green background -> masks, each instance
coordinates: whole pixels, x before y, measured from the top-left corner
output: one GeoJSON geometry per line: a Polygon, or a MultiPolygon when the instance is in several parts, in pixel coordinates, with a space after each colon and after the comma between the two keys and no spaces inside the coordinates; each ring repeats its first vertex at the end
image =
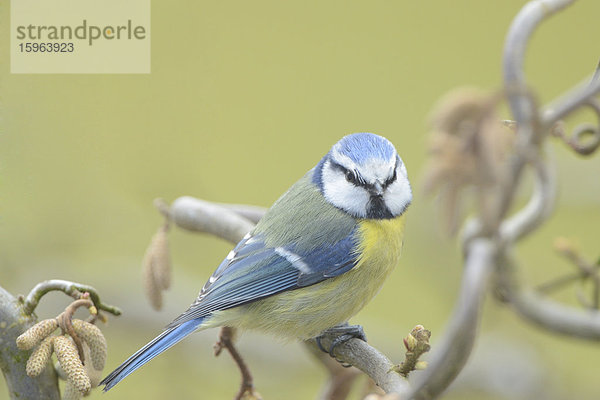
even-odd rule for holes
{"type": "MultiPolygon", "coordinates": [[[[422,195],[429,113],[438,98],[453,88],[466,85],[493,90],[501,86],[501,57],[505,32],[524,1],[224,2],[152,2],[152,73],[148,75],[11,75],[9,68],[9,8],[6,0],[0,4],[0,85],[2,124],[0,135],[0,284],[13,293],[27,293],[37,281],[61,277],[95,286],[106,302],[122,307],[124,314],[102,327],[110,345],[106,373],[162,330],[163,326],[187,307],[232,245],[210,237],[174,230],[170,236],[174,268],[174,283],[162,312],[153,312],[142,294],[140,265],[147,243],[161,221],[151,202],[158,196],[170,201],[184,194],[216,201],[269,205],[345,134],[368,130],[392,140],[407,165],[416,196],[408,214],[403,261],[379,295],[352,321],[364,325],[371,343],[399,362],[403,356],[401,338],[418,322],[433,330],[433,347],[441,336],[456,298],[462,266],[458,244],[441,233],[436,202],[422,195]]],[[[519,320],[509,309],[491,299],[486,304],[478,348],[468,368],[447,395],[447,399],[558,398],[598,399],[598,345],[548,334],[519,320]]],[[[551,146],[557,163],[560,189],[557,211],[545,226],[519,246],[527,281],[535,284],[574,269],[551,250],[554,236],[574,237],[585,255],[598,258],[600,156],[587,161],[572,155],[556,140],[551,146]]],[[[231,398],[237,390],[238,372],[228,356],[211,356],[217,330],[195,334],[103,396],[96,390],[91,399],[231,398]]],[[[598,60],[598,1],[581,1],[543,25],[532,40],[525,70],[542,103],[551,99],[592,72],[598,60]]],[[[239,345],[254,373],[258,390],[267,399],[315,399],[326,375],[298,343],[280,343],[260,334],[244,334],[239,345]]],[[[48,295],[38,310],[40,318],[54,317],[69,301],[64,295],[48,295]]],[[[556,298],[575,305],[574,291],[565,291],[556,298]]],[[[0,398],[6,395],[4,383],[0,383],[0,398]]],[[[590,120],[592,116],[583,112],[579,118],[590,120]]]]}

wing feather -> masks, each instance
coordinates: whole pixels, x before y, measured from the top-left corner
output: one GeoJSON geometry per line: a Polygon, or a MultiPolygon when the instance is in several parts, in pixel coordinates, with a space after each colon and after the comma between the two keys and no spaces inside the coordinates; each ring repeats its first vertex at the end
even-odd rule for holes
{"type": "Polygon", "coordinates": [[[260,234],[247,237],[241,241],[221,264],[205,285],[196,301],[167,327],[171,328],[190,320],[205,317],[215,311],[231,308],[283,292],[315,284],[342,274],[352,269],[357,264],[355,228],[349,235],[335,243],[318,247],[305,254],[293,245],[279,248],[268,247],[260,234]],[[282,256],[293,253],[294,257],[282,256]]]}

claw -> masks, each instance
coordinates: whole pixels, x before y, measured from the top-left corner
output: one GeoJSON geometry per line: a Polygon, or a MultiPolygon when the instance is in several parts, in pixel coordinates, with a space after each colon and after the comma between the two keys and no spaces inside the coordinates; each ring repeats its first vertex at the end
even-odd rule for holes
{"type": "Polygon", "coordinates": [[[366,342],[367,338],[361,325],[350,325],[346,322],[345,324],[332,327],[323,332],[315,338],[317,345],[321,351],[327,353],[344,367],[347,368],[353,366],[338,359],[334,356],[334,349],[339,345],[351,339],[356,338],[366,342]],[[328,351],[323,348],[321,340],[325,335],[336,335],[331,344],[328,351]]]}

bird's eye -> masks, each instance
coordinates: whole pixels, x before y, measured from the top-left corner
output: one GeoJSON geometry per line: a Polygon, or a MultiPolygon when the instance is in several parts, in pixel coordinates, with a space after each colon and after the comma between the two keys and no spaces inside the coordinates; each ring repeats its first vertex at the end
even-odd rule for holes
{"type": "Polygon", "coordinates": [[[357,183],[357,179],[356,176],[353,171],[349,170],[347,170],[345,174],[345,177],[348,182],[355,184],[357,183]]]}

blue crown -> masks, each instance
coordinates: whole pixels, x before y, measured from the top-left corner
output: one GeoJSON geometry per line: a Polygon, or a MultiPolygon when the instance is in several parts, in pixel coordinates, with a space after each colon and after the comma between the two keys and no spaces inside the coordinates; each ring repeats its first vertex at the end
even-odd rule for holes
{"type": "Polygon", "coordinates": [[[396,152],[394,147],[390,141],[383,137],[372,133],[355,133],[343,137],[337,144],[333,146],[339,153],[346,156],[359,165],[363,164],[370,159],[390,160],[395,156],[396,152]]]}
{"type": "Polygon", "coordinates": [[[376,159],[389,160],[396,156],[396,150],[390,141],[383,137],[372,133],[355,133],[345,136],[339,140],[331,149],[320,161],[315,168],[312,181],[322,190],[322,168],[325,161],[331,158],[332,151],[335,149],[339,154],[346,156],[358,165],[364,164],[368,160],[376,158],[376,159]]]}

